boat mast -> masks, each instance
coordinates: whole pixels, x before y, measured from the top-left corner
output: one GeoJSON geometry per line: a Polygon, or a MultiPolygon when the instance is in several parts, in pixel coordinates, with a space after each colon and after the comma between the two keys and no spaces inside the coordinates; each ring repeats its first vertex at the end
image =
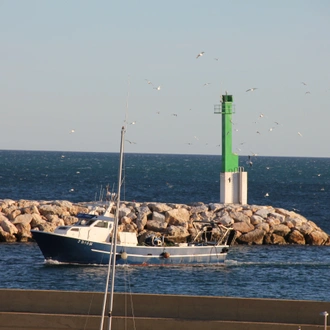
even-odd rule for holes
{"type": "Polygon", "coordinates": [[[110,254],[108,271],[104,302],[100,330],[103,330],[104,317],[104,313],[106,302],[106,298],[107,294],[110,275],[111,272],[111,285],[109,307],[109,314],[108,312],[109,320],[108,329],[111,330],[112,324],[113,299],[114,293],[115,272],[116,262],[117,235],[118,229],[119,212],[120,202],[120,198],[122,178],[122,166],[123,162],[124,142],[125,127],[123,126],[121,130],[120,155],[118,183],[117,202],[115,218],[113,231],[111,249],[110,254]]]}
{"type": "Polygon", "coordinates": [[[123,125],[121,132],[120,155],[119,171],[118,180],[118,187],[116,213],[114,227],[113,251],[112,258],[112,268],[111,289],[110,294],[109,317],[109,325],[108,329],[111,330],[112,322],[113,299],[114,293],[115,272],[116,262],[116,258],[117,238],[118,226],[119,216],[120,198],[122,179],[122,168],[123,160],[124,144],[124,140],[125,128],[123,125]]]}

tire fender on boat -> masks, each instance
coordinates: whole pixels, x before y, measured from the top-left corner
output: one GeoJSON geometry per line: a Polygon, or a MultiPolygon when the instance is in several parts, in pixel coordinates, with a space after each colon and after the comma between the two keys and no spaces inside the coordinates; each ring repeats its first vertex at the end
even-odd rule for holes
{"type": "Polygon", "coordinates": [[[166,252],[164,252],[160,254],[160,257],[167,259],[170,257],[170,253],[166,252]]]}

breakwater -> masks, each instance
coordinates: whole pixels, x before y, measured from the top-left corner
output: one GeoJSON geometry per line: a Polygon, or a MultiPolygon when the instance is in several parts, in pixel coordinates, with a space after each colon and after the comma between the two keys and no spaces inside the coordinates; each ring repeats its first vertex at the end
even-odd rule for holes
{"type": "MultiPolygon", "coordinates": [[[[160,236],[164,235],[174,242],[186,242],[192,240],[197,233],[197,228],[193,224],[199,221],[214,221],[233,228],[236,232],[236,244],[287,244],[330,245],[330,236],[312,221],[295,212],[270,206],[241,205],[213,203],[205,204],[200,202],[191,204],[157,203],[121,202],[119,213],[119,231],[136,232],[141,240],[151,233],[160,236]]],[[[2,199],[0,203],[0,242],[26,242],[32,239],[30,230],[34,229],[51,232],[59,225],[72,225],[78,220],[77,213],[87,213],[92,211],[98,214],[102,214],[107,206],[105,202],[86,202],[76,203],[60,200],[46,201],[18,200],[2,199]]]]}

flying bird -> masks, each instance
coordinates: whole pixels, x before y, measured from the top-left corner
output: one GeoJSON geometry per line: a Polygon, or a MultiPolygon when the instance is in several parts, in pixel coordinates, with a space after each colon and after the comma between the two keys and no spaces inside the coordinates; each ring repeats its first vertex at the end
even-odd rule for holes
{"type": "Polygon", "coordinates": [[[298,134],[301,138],[303,135],[299,132],[298,133],[298,134]]]}
{"type": "Polygon", "coordinates": [[[75,129],[72,129],[70,132],[70,134],[75,133],[75,129]]]}
{"type": "Polygon", "coordinates": [[[206,86],[210,84],[211,83],[206,83],[202,86],[206,86]]]}
{"type": "Polygon", "coordinates": [[[304,85],[306,86],[308,85],[304,82],[300,82],[304,85]]]}
{"type": "Polygon", "coordinates": [[[206,52],[201,52],[196,56],[196,60],[197,59],[202,56],[204,56],[202,55],[206,52]]]}
{"type": "Polygon", "coordinates": [[[251,91],[252,92],[257,89],[259,88],[251,88],[245,91],[247,92],[251,91]]]}
{"type": "Polygon", "coordinates": [[[263,196],[266,197],[270,196],[269,195],[269,193],[267,193],[263,196]]]}
{"type": "Polygon", "coordinates": [[[150,80],[146,79],[144,79],[148,82],[147,83],[152,85],[152,82],[150,80]]]}
{"type": "Polygon", "coordinates": [[[310,94],[310,91],[306,91],[305,94],[310,94]]]}
{"type": "Polygon", "coordinates": [[[161,86],[157,86],[159,87],[155,87],[153,88],[159,91],[161,88],[161,86]]]}
{"type": "Polygon", "coordinates": [[[218,58],[214,58],[214,60],[218,61],[220,59],[218,58]]]}
{"type": "Polygon", "coordinates": [[[137,144],[134,142],[129,140],[125,140],[131,144],[137,144]]]}
{"type": "Polygon", "coordinates": [[[253,165],[253,163],[251,159],[251,157],[249,154],[248,158],[248,162],[247,162],[251,168],[253,165]]]}

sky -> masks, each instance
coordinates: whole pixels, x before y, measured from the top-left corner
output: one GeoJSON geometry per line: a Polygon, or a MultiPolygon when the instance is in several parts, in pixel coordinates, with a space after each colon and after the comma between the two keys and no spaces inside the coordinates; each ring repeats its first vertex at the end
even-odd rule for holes
{"type": "Polygon", "coordinates": [[[121,127],[126,124],[125,151],[137,153],[196,154],[221,155],[221,115],[214,113],[214,107],[226,92],[234,97],[233,132],[233,151],[239,155],[306,157],[329,157],[330,125],[330,2],[326,0],[249,0],[206,0],[128,1],[88,0],[0,0],[0,150],[29,150],[111,152],[119,152],[121,127]],[[258,88],[253,91],[245,92],[251,88],[258,88]],[[196,58],[201,51],[204,55],[196,58]]]}

